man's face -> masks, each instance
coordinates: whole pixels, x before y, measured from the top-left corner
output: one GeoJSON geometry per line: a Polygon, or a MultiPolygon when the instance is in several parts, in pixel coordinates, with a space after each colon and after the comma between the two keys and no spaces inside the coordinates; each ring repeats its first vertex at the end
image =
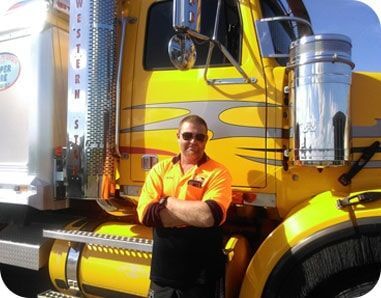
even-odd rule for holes
{"type": "Polygon", "coordinates": [[[206,128],[202,125],[195,124],[188,122],[184,122],[180,128],[178,134],[178,140],[180,148],[181,155],[190,161],[195,162],[201,159],[204,153],[205,148],[207,141],[207,132],[206,128]]]}

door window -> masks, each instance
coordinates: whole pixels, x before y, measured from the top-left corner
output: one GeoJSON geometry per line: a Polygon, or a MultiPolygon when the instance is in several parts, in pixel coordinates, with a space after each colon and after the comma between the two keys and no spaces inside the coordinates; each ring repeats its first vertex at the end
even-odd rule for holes
{"type": "MultiPolygon", "coordinates": [[[[168,55],[168,42],[175,32],[172,26],[172,11],[173,1],[160,1],[151,6],[148,13],[144,59],[143,65],[146,70],[167,69],[174,69],[168,55]]],[[[241,43],[242,35],[241,20],[236,0],[223,0],[221,9],[218,32],[218,39],[228,50],[237,61],[240,61],[241,43]]],[[[218,0],[202,1],[201,20],[201,33],[209,37],[213,36],[215,18],[218,0]]],[[[197,59],[195,65],[200,67],[205,65],[209,46],[209,42],[202,41],[194,39],[197,52],[197,59]]],[[[211,66],[226,65],[230,65],[229,61],[226,59],[219,49],[215,47],[213,51],[211,62],[211,66]]]]}

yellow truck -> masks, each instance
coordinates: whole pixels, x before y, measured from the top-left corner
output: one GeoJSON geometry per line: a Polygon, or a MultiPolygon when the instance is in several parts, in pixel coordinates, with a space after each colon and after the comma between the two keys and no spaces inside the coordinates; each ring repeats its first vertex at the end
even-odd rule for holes
{"type": "Polygon", "coordinates": [[[199,114],[209,125],[207,155],[227,166],[233,178],[233,200],[224,225],[226,264],[224,297],[353,297],[369,292],[379,279],[381,265],[381,73],[355,72],[350,38],[340,34],[315,34],[303,1],[283,0],[75,0],[14,0],[6,7],[0,17],[0,208],[0,267],[3,280],[14,293],[27,297],[146,297],[148,292],[152,242],[151,230],[137,222],[136,204],[147,173],[157,161],[174,156],[178,151],[176,135],[179,120],[187,114],[199,114]]]}

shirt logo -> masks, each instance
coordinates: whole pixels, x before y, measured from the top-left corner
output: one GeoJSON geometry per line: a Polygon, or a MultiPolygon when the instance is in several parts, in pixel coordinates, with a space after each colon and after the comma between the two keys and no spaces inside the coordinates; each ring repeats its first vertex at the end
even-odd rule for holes
{"type": "Polygon", "coordinates": [[[205,178],[202,176],[196,176],[195,178],[188,181],[188,185],[191,185],[195,187],[201,188],[203,185],[205,178]]]}

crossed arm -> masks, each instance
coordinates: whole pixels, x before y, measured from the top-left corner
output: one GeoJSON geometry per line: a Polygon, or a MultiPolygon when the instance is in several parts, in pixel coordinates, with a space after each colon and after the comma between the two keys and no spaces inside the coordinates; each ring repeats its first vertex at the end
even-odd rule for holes
{"type": "Polygon", "coordinates": [[[166,207],[159,212],[162,224],[165,227],[173,227],[185,225],[200,227],[210,227],[215,224],[215,220],[211,209],[207,203],[203,201],[192,201],[180,200],[174,197],[168,197],[166,207]]]}

